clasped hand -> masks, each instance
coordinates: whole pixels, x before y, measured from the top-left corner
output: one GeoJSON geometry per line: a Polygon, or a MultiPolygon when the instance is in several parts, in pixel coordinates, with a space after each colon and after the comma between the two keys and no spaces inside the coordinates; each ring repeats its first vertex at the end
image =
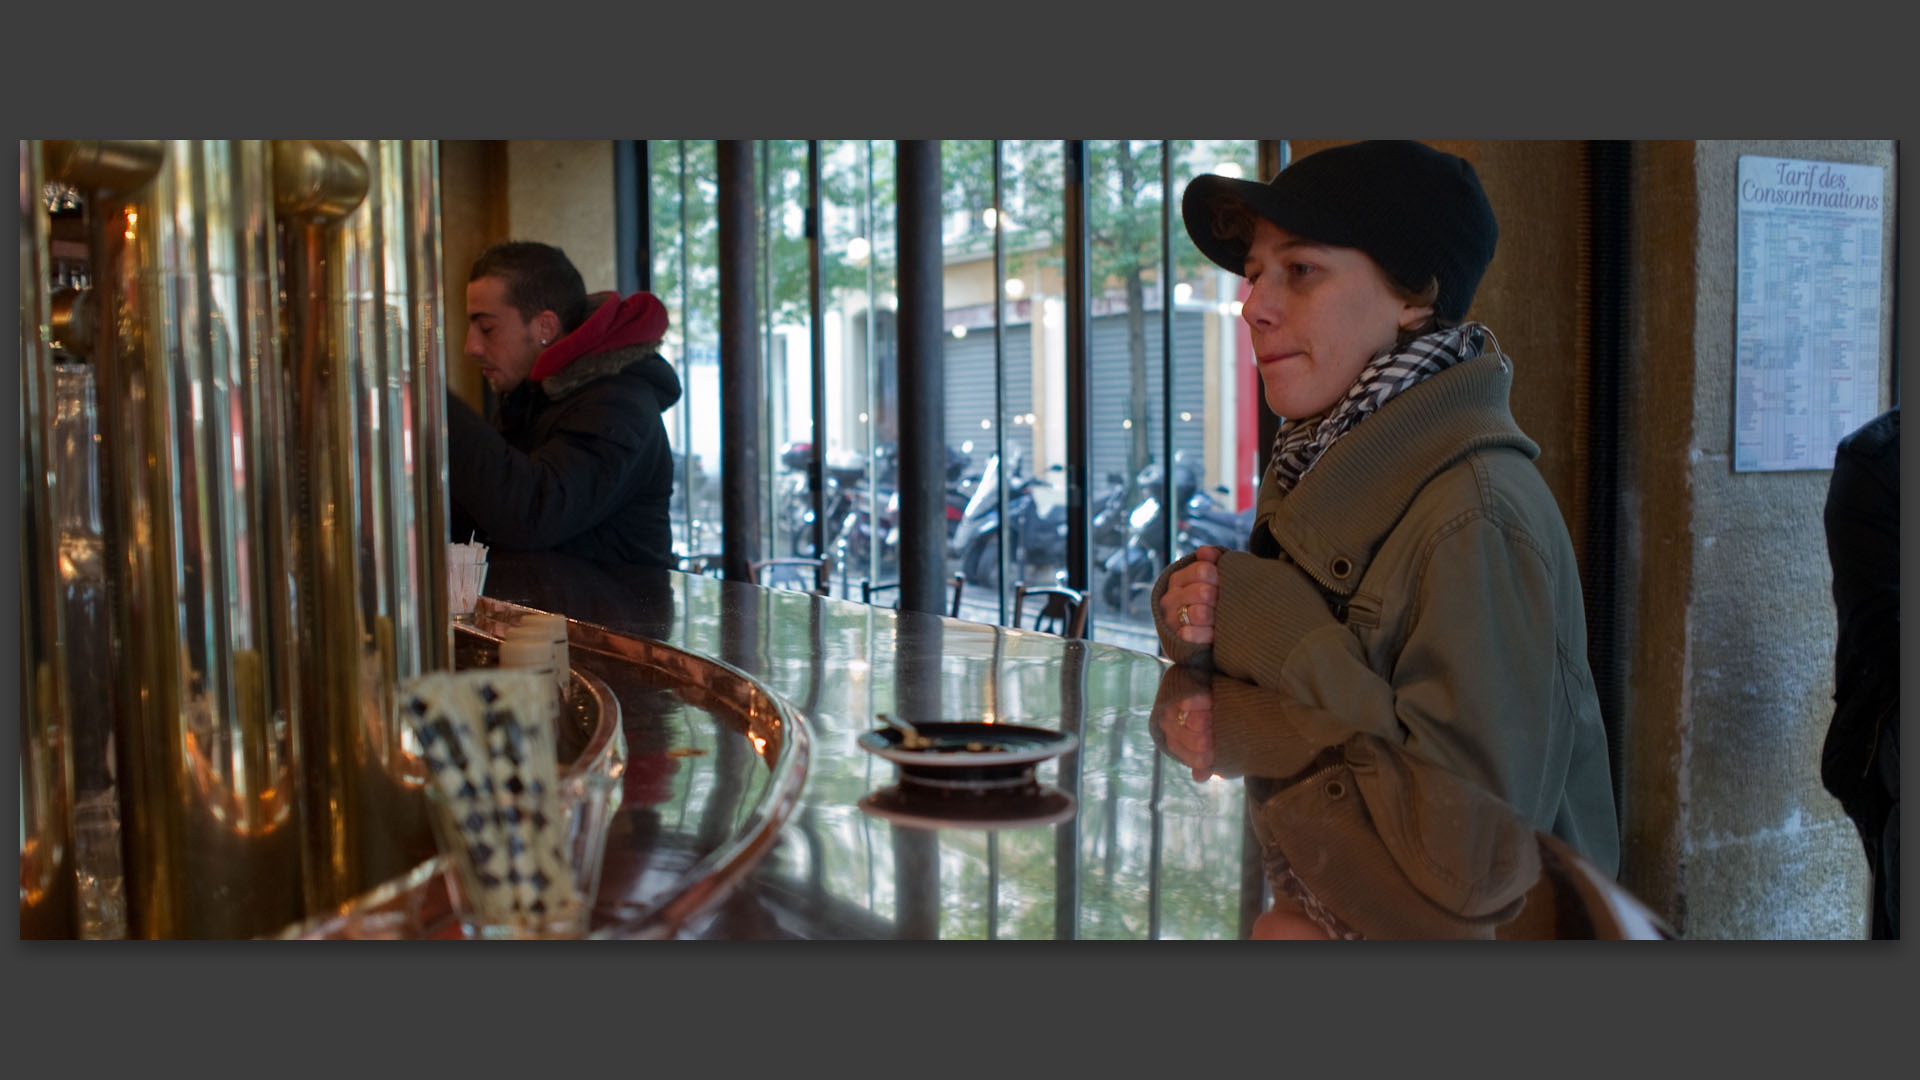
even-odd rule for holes
{"type": "Polygon", "coordinates": [[[1167,671],[1151,716],[1151,723],[1158,729],[1165,751],[1192,769],[1194,780],[1203,782],[1213,775],[1214,752],[1212,732],[1213,697],[1205,676],[1175,666],[1167,671]]]}
{"type": "Polygon", "coordinates": [[[1217,564],[1225,548],[1209,545],[1196,548],[1192,562],[1174,571],[1168,578],[1168,586],[1161,598],[1161,614],[1180,640],[1197,645],[1212,645],[1214,638],[1215,617],[1219,593],[1219,573],[1217,564]]]}

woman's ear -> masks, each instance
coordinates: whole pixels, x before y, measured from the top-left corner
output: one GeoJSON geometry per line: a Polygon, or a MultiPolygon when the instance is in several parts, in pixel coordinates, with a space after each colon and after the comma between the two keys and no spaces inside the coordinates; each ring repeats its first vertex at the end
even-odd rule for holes
{"type": "Polygon", "coordinates": [[[1403,305],[1399,318],[1399,328],[1404,331],[1412,329],[1420,325],[1433,316],[1435,309],[1432,305],[1419,306],[1409,303],[1403,305]]]}

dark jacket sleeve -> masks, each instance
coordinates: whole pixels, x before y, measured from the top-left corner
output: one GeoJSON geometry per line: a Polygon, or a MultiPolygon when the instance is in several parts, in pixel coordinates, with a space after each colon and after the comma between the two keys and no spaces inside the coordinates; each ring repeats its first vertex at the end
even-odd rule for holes
{"type": "Polygon", "coordinates": [[[1823,516],[1830,557],[1838,625],[1835,671],[1835,709],[1822,755],[1822,782],[1851,814],[1870,816],[1886,805],[1898,788],[1887,783],[1894,761],[1877,760],[1888,749],[1897,757],[1899,657],[1899,571],[1898,412],[1886,414],[1843,442],[1838,451],[1823,516]]]}
{"type": "Polygon", "coordinates": [[[552,407],[560,409],[550,435],[529,453],[522,453],[465,403],[449,394],[448,417],[450,495],[457,516],[471,520],[491,545],[523,550],[544,550],[562,544],[605,520],[641,479],[640,473],[657,454],[658,424],[648,425],[640,421],[658,415],[658,406],[642,391],[615,392],[609,387],[591,389],[552,407]]]}

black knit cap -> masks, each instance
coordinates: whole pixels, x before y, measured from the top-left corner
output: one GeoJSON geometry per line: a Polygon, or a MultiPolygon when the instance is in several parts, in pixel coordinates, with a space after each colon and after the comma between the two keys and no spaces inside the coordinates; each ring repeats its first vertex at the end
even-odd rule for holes
{"type": "Polygon", "coordinates": [[[1182,214],[1189,235],[1207,258],[1235,274],[1244,273],[1247,243],[1215,234],[1214,223],[1223,200],[1238,199],[1281,229],[1319,243],[1362,250],[1398,282],[1418,291],[1437,278],[1436,314],[1451,321],[1463,318],[1494,251],[1498,233],[1495,216],[1470,162],[1414,141],[1364,141],[1331,148],[1300,158],[1266,184],[1209,174],[1194,178],[1183,193],[1182,214]]]}

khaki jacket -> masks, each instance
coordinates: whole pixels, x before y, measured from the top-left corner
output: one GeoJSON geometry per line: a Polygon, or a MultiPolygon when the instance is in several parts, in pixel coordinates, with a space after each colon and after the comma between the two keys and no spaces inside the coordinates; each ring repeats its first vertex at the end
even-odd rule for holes
{"type": "MultiPolygon", "coordinates": [[[[1371,734],[1477,784],[1515,809],[1531,826],[1554,834],[1610,875],[1618,870],[1619,844],[1604,729],[1586,656],[1585,617],[1578,568],[1559,508],[1532,462],[1540,450],[1515,424],[1507,404],[1512,372],[1504,356],[1492,352],[1449,368],[1402,392],[1339,439],[1285,497],[1267,476],[1250,549],[1221,557],[1215,643],[1210,649],[1179,641],[1159,609],[1169,575],[1192,559],[1173,563],[1154,588],[1152,609],[1167,656],[1280,692],[1284,699],[1272,725],[1221,734],[1221,738],[1339,745],[1356,733],[1371,734]]],[[[1259,746],[1222,746],[1221,756],[1259,755],[1259,746]]]]}

